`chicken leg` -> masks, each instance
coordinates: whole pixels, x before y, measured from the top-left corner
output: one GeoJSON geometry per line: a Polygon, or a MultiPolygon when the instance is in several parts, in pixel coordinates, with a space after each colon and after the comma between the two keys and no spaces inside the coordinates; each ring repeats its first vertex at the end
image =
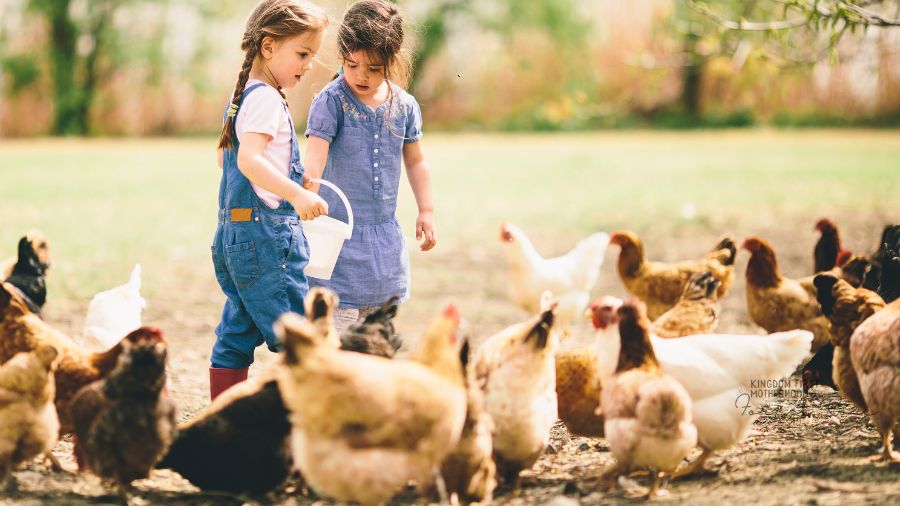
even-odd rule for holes
{"type": "Polygon", "coordinates": [[[672,476],[673,479],[687,476],[699,471],[703,470],[706,460],[714,454],[712,450],[703,449],[701,455],[696,459],[680,469],[675,471],[672,476]]]}

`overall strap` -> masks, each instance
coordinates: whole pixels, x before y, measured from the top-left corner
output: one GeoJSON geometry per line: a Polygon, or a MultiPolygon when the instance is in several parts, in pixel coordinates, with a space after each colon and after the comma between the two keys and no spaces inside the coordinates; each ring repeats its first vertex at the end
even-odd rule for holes
{"type": "MultiPolygon", "coordinates": [[[[239,99],[238,107],[242,106],[243,102],[248,94],[254,90],[262,86],[266,86],[266,83],[256,83],[245,89],[241,96],[240,101],[239,99]]],[[[227,105],[223,114],[223,124],[227,120],[229,108],[232,106],[230,101],[228,105],[227,105]]],[[[236,135],[236,129],[235,131],[237,115],[236,114],[232,123],[232,128],[235,141],[237,140],[236,135]]]]}

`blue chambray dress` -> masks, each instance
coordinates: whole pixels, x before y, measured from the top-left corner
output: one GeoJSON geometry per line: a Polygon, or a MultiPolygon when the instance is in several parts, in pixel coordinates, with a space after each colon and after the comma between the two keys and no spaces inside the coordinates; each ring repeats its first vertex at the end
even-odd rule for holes
{"type": "MultiPolygon", "coordinates": [[[[331,142],[323,178],[336,184],[346,195],[354,211],[354,226],[351,239],[345,242],[330,280],[309,278],[310,286],[325,286],[338,294],[341,307],[360,308],[380,305],[393,296],[400,296],[400,303],[408,299],[410,291],[409,255],[396,213],[403,147],[405,143],[417,142],[421,137],[421,111],[414,97],[392,83],[394,97],[373,110],[357,99],[341,75],[327,85],[316,97],[311,105],[306,136],[312,135],[331,142]]],[[[347,222],[347,213],[339,197],[327,188],[321,187],[320,194],[328,203],[330,217],[347,222]]]]}

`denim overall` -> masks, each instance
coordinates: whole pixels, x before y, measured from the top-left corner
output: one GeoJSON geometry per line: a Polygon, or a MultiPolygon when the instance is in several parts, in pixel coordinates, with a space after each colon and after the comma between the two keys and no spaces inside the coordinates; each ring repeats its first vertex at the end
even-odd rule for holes
{"type": "MultiPolygon", "coordinates": [[[[220,323],[215,328],[216,338],[211,357],[212,368],[244,369],[254,361],[254,349],[265,342],[272,352],[282,349],[273,330],[273,323],[284,312],[291,311],[303,314],[303,300],[309,289],[307,279],[303,271],[309,261],[309,248],[297,213],[288,201],[283,200],[277,209],[269,208],[256,194],[247,178],[240,171],[237,164],[238,140],[235,128],[233,133],[234,149],[224,150],[222,174],[218,202],[218,224],[211,249],[216,278],[227,298],[220,323]]],[[[302,169],[297,138],[288,112],[292,134],[289,178],[302,185],[302,169]]],[[[241,98],[241,105],[248,94],[264,84],[256,83],[245,90],[241,98]]]]}

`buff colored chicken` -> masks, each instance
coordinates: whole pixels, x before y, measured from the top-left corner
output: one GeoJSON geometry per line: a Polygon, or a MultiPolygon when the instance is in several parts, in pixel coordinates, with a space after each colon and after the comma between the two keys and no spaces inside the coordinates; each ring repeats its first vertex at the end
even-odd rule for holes
{"type": "Polygon", "coordinates": [[[341,339],[334,325],[334,320],[333,313],[339,302],[337,294],[330,290],[322,287],[312,287],[304,299],[304,307],[306,316],[313,325],[315,325],[320,332],[326,336],[326,344],[335,348],[340,348],[341,344],[341,339]]]}
{"type": "Polygon", "coordinates": [[[796,329],[805,329],[813,332],[814,338],[811,352],[815,353],[820,348],[831,341],[830,324],[823,314],[819,303],[816,299],[816,289],[813,283],[813,277],[798,280],[782,277],[774,251],[767,241],[758,237],[750,237],[744,241],[742,248],[748,250],[751,254],[746,273],[746,288],[748,312],[753,321],[768,332],[778,332],[796,329]]]}
{"type": "Polygon", "coordinates": [[[59,422],[53,402],[55,390],[53,374],[58,362],[58,351],[50,345],[41,345],[35,351],[19,353],[0,367],[0,485],[14,489],[11,472],[22,463],[42,454],[50,456],[50,451],[59,438],[59,422]]]}
{"type": "Polygon", "coordinates": [[[670,309],[679,301],[686,285],[692,276],[708,269],[720,283],[716,294],[720,299],[726,296],[734,277],[733,269],[736,252],[736,246],[731,238],[725,236],[702,260],[673,263],[654,262],[645,260],[644,247],[642,241],[631,231],[618,231],[611,235],[610,242],[620,246],[621,250],[617,263],[617,272],[627,290],[647,304],[647,315],[653,321],[670,309]]]}
{"type": "Polygon", "coordinates": [[[617,463],[602,476],[614,485],[618,476],[637,467],[650,467],[653,480],[648,496],[653,497],[658,492],[661,473],[671,473],[697,444],[697,429],[692,422],[692,401],[682,385],[671,376],[664,373],[654,353],[649,334],[649,323],[642,303],[635,301],[619,307],[618,314],[620,321],[620,347],[614,376],[604,385],[601,404],[605,420],[605,436],[617,463]]]}
{"type": "Polygon", "coordinates": [[[570,435],[586,437],[603,437],[604,420],[602,414],[598,413],[602,384],[597,365],[597,358],[592,348],[580,348],[574,350],[558,352],[555,357],[556,381],[556,389],[558,408],[558,417],[564,424],[570,435]]]}
{"type": "MultiPolygon", "coordinates": [[[[746,437],[758,412],[757,408],[764,399],[750,398],[746,408],[737,402],[741,394],[750,391],[752,381],[777,380],[789,375],[809,352],[813,334],[803,329],[765,335],[704,334],[668,339],[650,335],[655,355],[663,371],[679,381],[693,400],[693,421],[698,430],[698,443],[704,453],[684,469],[677,471],[676,476],[684,476],[701,470],[705,462],[715,451],[728,448],[746,437]]],[[[605,387],[616,369],[620,346],[619,317],[617,311],[622,304],[622,300],[606,295],[591,303],[592,321],[595,328],[596,355],[601,379],[605,387]]]]}
{"type": "Polygon", "coordinates": [[[882,437],[883,445],[882,458],[894,463],[900,463],[900,456],[892,451],[891,446],[892,433],[897,429],[896,425],[900,418],[900,299],[897,299],[864,321],[854,330],[850,340],[850,350],[851,358],[870,417],[882,437]]]}
{"type": "Polygon", "coordinates": [[[456,495],[457,499],[464,504],[475,502],[480,503],[490,503],[496,483],[496,468],[492,457],[493,451],[492,439],[494,431],[493,419],[485,410],[483,394],[475,381],[473,372],[469,366],[469,344],[467,339],[463,345],[460,355],[467,376],[467,410],[465,423],[459,442],[456,447],[444,460],[441,465],[441,474],[446,485],[447,493],[456,495]]]}
{"type": "Polygon", "coordinates": [[[602,232],[595,233],[581,240],[574,248],[564,255],[552,258],[544,258],[536,249],[522,230],[514,225],[505,222],[501,225],[500,238],[506,246],[511,276],[511,295],[513,302],[532,314],[540,311],[540,303],[542,292],[550,290],[558,300],[557,313],[558,326],[564,335],[568,335],[570,322],[580,317],[590,300],[590,291],[598,279],[600,270],[609,241],[609,235],[602,232]]]}
{"type": "Polygon", "coordinates": [[[676,338],[694,334],[709,333],[715,330],[718,325],[720,308],[717,298],[719,282],[710,271],[704,271],[693,276],[685,287],[682,297],[676,305],[667,311],[652,323],[651,330],[655,335],[665,338],[676,338]]]}
{"type": "Polygon", "coordinates": [[[290,412],[293,429],[292,446],[295,462],[307,483],[319,493],[340,501],[357,502],[364,505],[383,504],[410,481],[428,484],[436,468],[457,445],[464,425],[467,403],[464,377],[455,339],[460,316],[452,304],[429,327],[407,362],[335,349],[324,342],[325,335],[306,319],[291,313],[283,315],[276,324],[276,331],[286,347],[277,371],[279,388],[290,412]]]}
{"type": "Polygon", "coordinates": [[[558,339],[553,329],[555,320],[555,303],[549,309],[523,322],[512,325],[487,339],[478,349],[474,365],[477,380],[485,394],[485,405],[496,426],[493,441],[497,472],[503,482],[517,485],[519,472],[531,467],[549,444],[550,431],[557,417],[557,399],[555,385],[555,353],[558,347],[558,339]]]}

